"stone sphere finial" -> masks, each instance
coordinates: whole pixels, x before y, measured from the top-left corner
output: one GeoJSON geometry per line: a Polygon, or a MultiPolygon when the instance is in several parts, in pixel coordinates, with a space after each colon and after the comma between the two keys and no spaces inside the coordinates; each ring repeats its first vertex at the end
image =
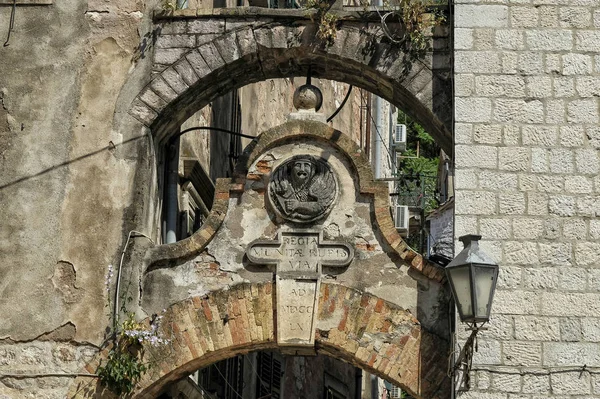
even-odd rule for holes
{"type": "Polygon", "coordinates": [[[312,110],[317,111],[322,107],[323,97],[320,89],[308,83],[297,88],[294,94],[293,99],[293,103],[296,109],[301,110],[312,110]]]}

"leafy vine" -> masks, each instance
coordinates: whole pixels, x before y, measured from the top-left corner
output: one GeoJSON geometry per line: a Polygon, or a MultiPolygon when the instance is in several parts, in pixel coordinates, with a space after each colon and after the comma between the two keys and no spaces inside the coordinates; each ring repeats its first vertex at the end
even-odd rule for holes
{"type": "MultiPolygon", "coordinates": [[[[128,311],[124,301],[120,310],[128,316],[119,326],[117,318],[113,327],[113,345],[108,354],[106,361],[98,367],[97,373],[102,384],[115,394],[121,396],[131,393],[144,374],[152,364],[144,359],[146,348],[166,345],[169,341],[162,336],[160,329],[162,315],[153,315],[148,325],[135,320],[134,313],[128,311]]],[[[112,264],[109,266],[105,281],[106,289],[109,293],[113,272],[112,264]]]]}

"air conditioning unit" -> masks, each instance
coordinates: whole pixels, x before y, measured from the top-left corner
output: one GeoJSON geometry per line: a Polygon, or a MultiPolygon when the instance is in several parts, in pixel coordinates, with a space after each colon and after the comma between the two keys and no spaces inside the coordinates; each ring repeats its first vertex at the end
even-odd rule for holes
{"type": "Polygon", "coordinates": [[[406,150],[407,132],[406,125],[397,123],[395,126],[394,135],[394,149],[397,151],[402,152],[406,150]]]}
{"type": "Polygon", "coordinates": [[[403,231],[407,231],[409,227],[409,207],[404,205],[396,205],[395,222],[395,229],[403,231]]]}
{"type": "Polygon", "coordinates": [[[390,391],[389,390],[390,395],[389,397],[394,399],[403,397],[402,396],[402,392],[401,389],[395,386],[394,385],[390,391]]]}

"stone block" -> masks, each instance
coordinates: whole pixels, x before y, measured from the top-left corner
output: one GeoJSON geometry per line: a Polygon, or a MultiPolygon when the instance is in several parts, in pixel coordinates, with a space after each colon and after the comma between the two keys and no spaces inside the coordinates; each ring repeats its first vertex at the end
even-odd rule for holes
{"type": "Polygon", "coordinates": [[[472,136],[473,126],[471,123],[460,123],[456,122],[454,128],[455,144],[469,144],[473,142],[472,136]]]}
{"type": "Polygon", "coordinates": [[[193,48],[196,43],[195,36],[191,35],[183,34],[178,34],[174,35],[160,35],[157,39],[155,44],[156,48],[193,48]]]}
{"type": "Polygon", "coordinates": [[[587,7],[561,7],[559,15],[560,17],[560,27],[577,28],[587,28],[591,26],[591,10],[587,7]]]}
{"type": "Polygon", "coordinates": [[[528,394],[550,394],[550,377],[547,375],[523,375],[523,383],[522,392],[528,394]]]}
{"type": "Polygon", "coordinates": [[[588,141],[590,146],[596,149],[600,149],[600,127],[596,126],[586,126],[585,130],[588,141]]]}
{"type": "Polygon", "coordinates": [[[546,100],[546,115],[545,122],[548,124],[557,125],[561,125],[565,123],[566,119],[566,112],[564,102],[561,98],[557,100],[546,100]]]}
{"type": "Polygon", "coordinates": [[[477,4],[475,5],[462,5],[456,8],[454,17],[455,19],[455,26],[460,28],[487,27],[495,28],[508,26],[508,7],[503,5],[483,5],[477,4]]]}
{"type": "Polygon", "coordinates": [[[539,309],[540,297],[538,293],[514,289],[514,290],[497,289],[493,305],[493,314],[516,315],[534,315],[539,313],[539,309]]]}
{"type": "Polygon", "coordinates": [[[177,70],[172,67],[165,69],[161,75],[167,84],[178,94],[185,92],[189,87],[189,86],[182,77],[177,70]]]}
{"type": "Polygon", "coordinates": [[[542,52],[530,52],[524,52],[518,53],[518,58],[516,68],[516,72],[517,72],[523,75],[535,75],[542,74],[544,70],[544,61],[543,57],[542,52]]]}
{"type": "Polygon", "coordinates": [[[538,100],[528,100],[506,99],[496,99],[493,116],[493,120],[498,122],[525,123],[535,124],[544,122],[544,107],[542,102],[538,100]]]}
{"type": "Polygon", "coordinates": [[[600,97],[600,77],[592,76],[576,76],[576,91],[580,97],[600,97]]]}
{"type": "Polygon", "coordinates": [[[594,30],[587,30],[583,31],[577,31],[575,34],[575,49],[579,51],[600,52],[600,31],[594,30]]]}
{"type": "Polygon", "coordinates": [[[456,27],[454,31],[454,46],[456,50],[467,50],[472,49],[473,45],[473,29],[456,27]]]}
{"type": "Polygon", "coordinates": [[[569,30],[538,30],[533,29],[525,31],[525,35],[527,44],[531,50],[546,50],[550,51],[567,50],[571,50],[573,46],[573,33],[569,30]]]}
{"type": "Polygon", "coordinates": [[[547,194],[543,193],[529,192],[531,193],[527,193],[527,214],[541,216],[549,214],[549,199],[547,194]]]}
{"type": "Polygon", "coordinates": [[[564,184],[565,178],[561,176],[551,175],[539,175],[537,181],[537,187],[539,191],[553,193],[558,193],[564,191],[564,184]]]}
{"type": "Polygon", "coordinates": [[[514,5],[510,7],[510,24],[512,28],[532,28],[538,26],[538,9],[534,7],[528,6],[516,6],[514,5]]]}
{"type": "Polygon", "coordinates": [[[525,213],[525,198],[524,194],[520,193],[499,193],[499,210],[500,214],[513,215],[520,215],[525,213]]]}
{"type": "Polygon", "coordinates": [[[560,54],[550,53],[546,53],[545,56],[545,72],[549,74],[561,74],[561,58],[560,54]]]}
{"type": "Polygon", "coordinates": [[[550,214],[560,216],[575,216],[575,206],[576,202],[574,197],[570,196],[562,195],[550,195],[548,203],[548,209],[550,214]]]}
{"type": "Polygon", "coordinates": [[[158,94],[163,100],[168,103],[176,99],[178,94],[171,88],[171,86],[166,83],[162,76],[157,76],[150,84],[150,86],[154,92],[158,94]]]}
{"type": "Polygon", "coordinates": [[[479,230],[481,235],[487,239],[497,240],[500,239],[507,239],[511,238],[512,232],[510,220],[502,218],[480,218],[480,226],[479,230]]]}
{"type": "Polygon", "coordinates": [[[474,91],[474,75],[470,74],[457,74],[454,79],[455,91],[455,95],[459,97],[465,97],[473,95],[474,91]]]}
{"type": "Polygon", "coordinates": [[[501,70],[503,74],[516,74],[517,70],[519,57],[517,53],[513,52],[503,52],[500,57],[501,63],[501,70]]]}
{"type": "Polygon", "coordinates": [[[470,170],[456,169],[455,172],[454,183],[456,189],[478,189],[478,182],[477,175],[475,171],[470,170]]]}
{"type": "Polygon", "coordinates": [[[503,143],[508,146],[519,146],[521,137],[520,130],[518,126],[510,125],[504,125],[503,130],[503,143]]]}
{"type": "MultiPolygon", "coordinates": [[[[583,146],[584,140],[584,129],[582,126],[572,125],[566,126],[561,126],[559,132],[559,142],[561,146],[566,147],[579,147],[583,146]]],[[[577,151],[576,153],[576,160],[577,158],[577,151]]]]}
{"type": "Polygon", "coordinates": [[[591,367],[596,367],[600,362],[600,346],[596,343],[570,342],[568,343],[562,342],[549,342],[544,344],[544,356],[543,361],[545,366],[553,367],[568,366],[580,366],[585,364],[591,367]]]}
{"type": "Polygon", "coordinates": [[[573,317],[574,318],[560,318],[560,326],[561,340],[568,342],[576,342],[581,341],[582,337],[582,332],[581,319],[573,317]]]}
{"type": "Polygon", "coordinates": [[[591,56],[582,54],[576,54],[572,53],[570,54],[566,54],[562,56],[562,60],[563,68],[562,70],[564,75],[586,75],[592,73],[592,60],[591,56]]]}
{"type": "Polygon", "coordinates": [[[492,382],[491,386],[492,390],[502,392],[506,392],[517,393],[521,392],[522,378],[519,374],[502,374],[498,373],[492,375],[492,382]]]}
{"type": "Polygon", "coordinates": [[[518,177],[518,189],[521,191],[532,191],[536,189],[537,181],[537,176],[530,174],[519,174],[518,177]]]}
{"type": "Polygon", "coordinates": [[[575,78],[571,77],[562,77],[558,76],[554,78],[553,82],[554,96],[557,97],[572,97],[576,95],[575,86],[575,78]]]}
{"type": "Polygon", "coordinates": [[[456,192],[455,210],[456,214],[469,215],[491,215],[496,214],[497,199],[495,193],[483,191],[467,191],[465,190],[456,192]]]}
{"type": "MultiPolygon", "coordinates": [[[[579,242],[575,244],[575,258],[577,266],[587,266],[600,267],[600,243],[594,242],[587,242],[579,242]]],[[[590,224],[591,236],[593,229],[592,224],[590,224]]]]}
{"type": "Polygon", "coordinates": [[[584,149],[577,149],[575,152],[575,162],[576,170],[580,173],[588,175],[596,175],[600,170],[600,160],[598,155],[598,150],[586,148],[584,149]]]}
{"type": "Polygon", "coordinates": [[[577,219],[568,219],[563,222],[563,232],[564,238],[574,240],[584,240],[587,235],[587,226],[585,221],[577,219]]]}
{"type": "Polygon", "coordinates": [[[500,55],[496,52],[490,51],[457,51],[455,54],[455,73],[482,73],[487,74],[496,73],[500,73],[502,69],[502,64],[500,59],[500,55]]]}
{"type": "Polygon", "coordinates": [[[597,317],[600,307],[600,295],[593,293],[573,293],[551,292],[543,292],[538,294],[541,298],[541,315],[570,317],[581,316],[588,316],[597,317]]]}
{"type": "Polygon", "coordinates": [[[501,96],[521,98],[525,96],[525,81],[523,77],[512,75],[483,75],[475,77],[475,92],[480,96],[494,97],[501,96]]]}
{"type": "Polygon", "coordinates": [[[513,219],[512,218],[513,236],[516,239],[534,239],[539,238],[543,236],[544,228],[543,220],[536,218],[526,218],[522,217],[513,219]]]}
{"type": "Polygon", "coordinates": [[[541,344],[537,342],[525,341],[511,341],[503,343],[503,364],[513,366],[526,366],[530,367],[541,366],[542,357],[541,352],[542,351],[541,344]]]}
{"type": "Polygon", "coordinates": [[[588,287],[589,291],[594,292],[600,292],[600,269],[589,269],[588,272],[588,287]]]}
{"type": "Polygon", "coordinates": [[[556,145],[558,141],[558,128],[554,126],[544,126],[531,125],[522,127],[522,139],[523,145],[530,146],[551,147],[556,145]]]}
{"type": "Polygon", "coordinates": [[[154,110],[154,111],[159,112],[166,106],[166,102],[149,87],[146,87],[142,92],[139,97],[142,101],[154,110]]]}
{"type": "Polygon", "coordinates": [[[571,176],[565,180],[565,189],[567,193],[584,194],[593,193],[593,179],[583,176],[571,176]]]}
{"type": "Polygon", "coordinates": [[[515,339],[525,341],[560,341],[560,323],[558,318],[554,317],[524,316],[514,316],[515,328],[515,339]]]}
{"type": "Polygon", "coordinates": [[[539,26],[545,28],[555,28],[559,26],[558,17],[558,7],[551,5],[541,5],[538,7],[539,17],[539,26]]]}
{"type": "Polygon", "coordinates": [[[479,187],[483,189],[487,189],[499,191],[516,191],[517,187],[517,175],[513,173],[502,172],[488,171],[482,171],[478,174],[479,180],[479,187]]]}
{"type": "Polygon", "coordinates": [[[534,265],[539,262],[538,249],[536,242],[507,241],[505,240],[503,249],[504,253],[503,257],[504,261],[510,264],[527,265],[534,265]]]}
{"type": "Polygon", "coordinates": [[[474,134],[473,138],[476,143],[487,144],[500,144],[502,141],[502,125],[497,125],[479,124],[474,126],[474,134]]]}
{"type": "Polygon", "coordinates": [[[198,34],[202,35],[209,34],[219,34],[224,33],[225,29],[225,20],[217,19],[196,19],[188,21],[187,32],[193,34],[198,34]]]}
{"type": "Polygon", "coordinates": [[[207,43],[197,48],[197,50],[211,70],[212,71],[216,70],[225,65],[226,63],[225,61],[214,44],[212,43],[207,43]]]}
{"type": "Polygon", "coordinates": [[[455,100],[455,116],[457,122],[487,122],[491,120],[492,110],[491,101],[489,98],[477,97],[471,97],[467,98],[461,97],[457,97],[455,100]]]}
{"type": "Polygon", "coordinates": [[[165,48],[163,49],[156,49],[154,52],[154,63],[166,65],[170,65],[178,61],[189,49],[185,48],[165,48]]]}
{"type": "Polygon", "coordinates": [[[153,122],[157,116],[156,112],[146,104],[138,98],[133,103],[129,112],[130,114],[145,125],[150,126],[153,122]]]}
{"type": "MultiPolygon", "coordinates": [[[[186,59],[189,64],[193,69],[196,75],[196,79],[203,78],[211,72],[211,69],[204,59],[202,55],[196,50],[194,50],[186,55],[186,59]]],[[[174,67],[177,69],[177,66],[174,67]]]]}
{"type": "Polygon", "coordinates": [[[471,167],[478,168],[482,168],[497,169],[497,160],[498,156],[496,147],[479,145],[457,145],[455,148],[455,163],[458,168],[467,168],[471,167]]]}
{"type": "Polygon", "coordinates": [[[573,158],[573,151],[569,149],[555,148],[550,150],[549,159],[550,172],[559,174],[560,173],[571,173],[574,171],[573,158]]]}
{"type": "Polygon", "coordinates": [[[478,232],[478,217],[456,215],[454,223],[455,223],[455,236],[458,237],[468,234],[473,234],[473,232],[478,232]]]}
{"type": "Polygon", "coordinates": [[[559,271],[555,268],[527,268],[523,270],[523,288],[538,290],[554,290],[558,288],[559,284],[559,271]]]}
{"type": "Polygon", "coordinates": [[[524,50],[524,35],[522,30],[510,29],[500,29],[495,31],[495,43],[497,48],[511,50],[524,50]]]}
{"type": "Polygon", "coordinates": [[[581,292],[587,290],[587,270],[582,268],[562,268],[561,272],[559,288],[563,291],[577,291],[581,292]]]}
{"type": "Polygon", "coordinates": [[[492,365],[497,365],[501,364],[501,346],[500,342],[494,340],[480,339],[479,338],[478,343],[479,351],[473,354],[473,364],[492,365]]]}
{"type": "Polygon", "coordinates": [[[577,206],[576,204],[577,211],[577,215],[587,217],[595,217],[600,215],[600,198],[593,196],[586,196],[577,198],[577,206]]]}
{"type": "Polygon", "coordinates": [[[530,162],[530,149],[522,147],[500,147],[498,154],[498,166],[500,170],[511,171],[528,171],[530,162]]]}
{"type": "Polygon", "coordinates": [[[544,98],[552,96],[552,84],[550,76],[528,76],[526,79],[527,84],[526,89],[526,93],[528,98],[544,98]]]}
{"type": "Polygon", "coordinates": [[[182,59],[181,61],[174,65],[173,64],[173,68],[178,74],[185,83],[189,86],[193,86],[198,80],[198,75],[194,71],[194,70],[190,64],[186,59],[182,59]]]}

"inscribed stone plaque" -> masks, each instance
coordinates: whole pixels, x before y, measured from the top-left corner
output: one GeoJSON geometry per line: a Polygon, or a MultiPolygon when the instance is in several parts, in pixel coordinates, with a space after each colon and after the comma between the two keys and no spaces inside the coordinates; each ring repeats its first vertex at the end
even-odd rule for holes
{"type": "Polygon", "coordinates": [[[316,317],[317,296],[319,291],[319,280],[299,280],[282,278],[278,276],[276,277],[277,303],[277,341],[279,345],[291,345],[295,346],[314,345],[314,341],[316,317]]]}

